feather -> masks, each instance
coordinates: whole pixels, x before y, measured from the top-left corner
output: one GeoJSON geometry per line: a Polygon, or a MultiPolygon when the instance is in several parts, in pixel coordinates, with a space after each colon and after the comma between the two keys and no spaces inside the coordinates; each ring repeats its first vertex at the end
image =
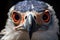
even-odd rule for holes
{"type": "Polygon", "coordinates": [[[59,30],[59,25],[58,24],[59,21],[58,20],[57,17],[56,18],[55,12],[52,6],[49,5],[49,4],[42,1],[32,0],[31,1],[30,0],[25,0],[25,1],[20,2],[10,8],[9,12],[8,12],[8,18],[5,27],[6,34],[1,38],[1,40],[58,40],[57,32],[60,32],[58,31],[59,30]],[[43,17],[45,10],[48,10],[49,16],[50,16],[50,19],[49,22],[45,23],[42,17],[43,17]],[[17,15],[13,16],[13,15],[15,11],[16,13],[20,14],[18,15],[19,17],[21,17],[21,19],[19,18],[18,22],[19,21],[19,24],[16,26],[16,25],[14,25],[16,22],[15,22],[13,17],[15,17],[17,15]],[[20,29],[19,30],[15,30],[14,28],[20,29]],[[45,28],[47,25],[48,29],[45,28]],[[43,29],[46,29],[46,30],[43,30],[43,29]],[[34,2],[33,1],[34,1],[34,2]],[[12,16],[11,16],[12,15],[12,16]],[[20,16],[19,15],[20,15],[20,16]],[[23,23],[22,23],[23,22],[23,23]]]}

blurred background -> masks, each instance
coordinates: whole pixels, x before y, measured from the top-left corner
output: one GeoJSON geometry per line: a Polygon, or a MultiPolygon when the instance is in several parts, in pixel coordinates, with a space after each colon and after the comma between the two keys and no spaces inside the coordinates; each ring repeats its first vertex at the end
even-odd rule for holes
{"type": "MultiPolygon", "coordinates": [[[[0,31],[3,29],[6,23],[7,18],[8,18],[7,14],[11,6],[12,6],[18,2],[20,1],[24,1],[22,0],[0,0],[0,31]]],[[[59,25],[60,23],[60,7],[59,0],[41,0],[48,3],[52,6],[53,6],[54,9],[56,13],[56,15],[59,20],[59,25]]],[[[60,32],[60,28],[59,26],[59,30],[60,32]]],[[[59,34],[58,37],[60,36],[59,34]]]]}

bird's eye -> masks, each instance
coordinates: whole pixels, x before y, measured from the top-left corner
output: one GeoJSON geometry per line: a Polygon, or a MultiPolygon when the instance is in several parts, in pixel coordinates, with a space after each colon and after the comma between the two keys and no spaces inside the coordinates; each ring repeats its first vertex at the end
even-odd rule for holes
{"type": "Polygon", "coordinates": [[[50,18],[49,12],[47,11],[45,11],[42,17],[43,21],[45,22],[49,22],[50,18]]]}
{"type": "Polygon", "coordinates": [[[17,22],[20,18],[21,17],[17,14],[19,13],[13,12],[13,15],[12,16],[14,21],[17,22]]]}
{"type": "Polygon", "coordinates": [[[12,17],[13,20],[15,24],[19,24],[21,17],[17,12],[13,12],[12,17]]]}

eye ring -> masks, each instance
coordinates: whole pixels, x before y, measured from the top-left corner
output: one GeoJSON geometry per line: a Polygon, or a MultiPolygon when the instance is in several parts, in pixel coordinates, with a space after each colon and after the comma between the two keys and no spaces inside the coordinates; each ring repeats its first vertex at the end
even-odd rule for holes
{"type": "Polygon", "coordinates": [[[14,11],[12,16],[14,21],[17,22],[20,18],[19,14],[15,12],[14,11]]]}
{"type": "Polygon", "coordinates": [[[50,17],[49,11],[45,11],[42,17],[43,21],[47,23],[48,21],[49,23],[50,17]]]}
{"type": "Polygon", "coordinates": [[[15,25],[16,23],[16,25],[20,23],[21,19],[21,15],[16,12],[13,12],[12,14],[12,18],[15,25]]]}

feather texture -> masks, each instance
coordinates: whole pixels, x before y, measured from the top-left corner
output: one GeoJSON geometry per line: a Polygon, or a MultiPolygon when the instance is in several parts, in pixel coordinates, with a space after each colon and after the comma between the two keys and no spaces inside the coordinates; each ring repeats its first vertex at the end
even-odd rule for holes
{"type": "MultiPolygon", "coordinates": [[[[58,36],[57,36],[58,30],[59,30],[59,26],[58,26],[58,23],[59,21],[58,21],[57,17],[56,17],[54,9],[52,8],[53,7],[48,4],[49,4],[41,1],[35,1],[33,2],[33,1],[29,1],[29,0],[26,1],[20,2],[10,8],[9,12],[8,12],[8,18],[5,27],[6,30],[5,31],[6,31],[6,34],[2,37],[1,40],[58,40],[58,36]],[[12,15],[12,12],[14,10],[17,11],[17,13],[22,16],[22,18],[24,20],[23,23],[21,23],[21,24],[19,23],[18,28],[20,28],[20,30],[19,31],[17,31],[13,29],[15,28],[14,21],[13,21],[13,18],[11,16],[12,15]],[[41,15],[42,17],[43,14],[45,9],[46,10],[46,9],[49,10],[50,17],[51,18],[50,21],[48,23],[44,23],[43,21],[41,22],[42,18],[39,15],[41,15]],[[43,30],[43,31],[41,31],[45,26],[48,26],[48,30],[43,30]],[[40,25],[37,25],[37,23],[40,23],[41,22],[41,24],[40,25]],[[36,18],[38,19],[38,21],[36,21],[36,18]],[[43,28],[42,28],[42,25],[44,26],[43,28]],[[22,28],[20,28],[20,25],[22,28]],[[36,17],[37,14],[38,16],[36,17]],[[24,14],[24,16],[22,16],[24,14]],[[41,30],[40,28],[42,28],[41,30]],[[31,36],[31,39],[30,36],[31,36]],[[39,19],[38,18],[39,17],[39,19]],[[41,24],[43,24],[41,25],[41,24]],[[31,33],[29,34],[29,33],[31,33]],[[41,14],[42,14],[42,15],[41,14]],[[30,16],[31,15],[31,16],[30,16]],[[40,20],[41,19],[41,20],[40,20]],[[39,21],[40,20],[40,21],[39,21]],[[38,21],[39,21],[39,22],[38,21]],[[21,25],[22,25],[22,26],[21,25]],[[31,35],[30,35],[31,34],[31,35]]],[[[20,16],[19,16],[20,17],[20,16]]],[[[22,20],[21,20],[22,21],[22,20]]],[[[16,27],[17,27],[17,26],[16,27]]]]}

